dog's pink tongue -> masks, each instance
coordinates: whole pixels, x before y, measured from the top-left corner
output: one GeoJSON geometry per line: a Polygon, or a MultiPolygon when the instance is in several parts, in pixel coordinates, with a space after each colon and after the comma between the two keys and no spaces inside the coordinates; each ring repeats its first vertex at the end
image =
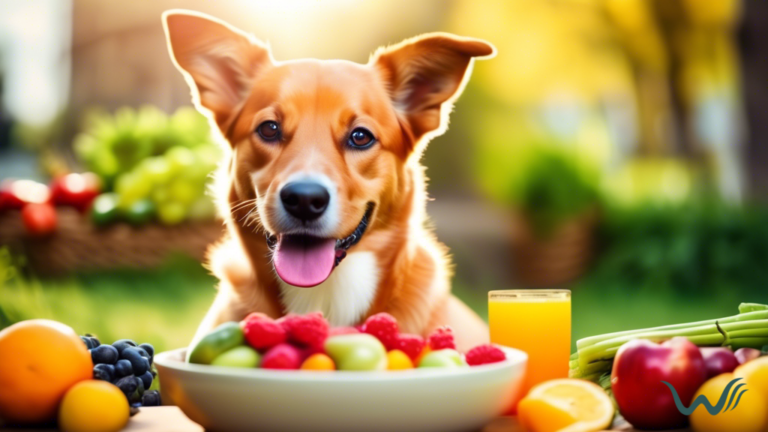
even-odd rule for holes
{"type": "Polygon", "coordinates": [[[323,239],[304,236],[282,236],[278,241],[274,255],[274,265],[277,273],[282,280],[288,284],[300,287],[314,287],[327,279],[334,267],[336,239],[323,239]]]}

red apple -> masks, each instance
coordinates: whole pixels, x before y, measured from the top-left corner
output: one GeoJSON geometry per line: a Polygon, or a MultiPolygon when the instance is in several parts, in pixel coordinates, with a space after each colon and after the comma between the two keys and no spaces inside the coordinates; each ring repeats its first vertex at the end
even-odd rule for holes
{"type": "Polygon", "coordinates": [[[639,429],[675,429],[687,425],[687,417],[680,413],[675,404],[671,391],[662,381],[668,382],[675,388],[684,404],[689,405],[699,387],[707,380],[706,366],[703,357],[697,346],[684,338],[677,337],[660,344],[645,340],[633,340],[620,347],[614,361],[611,379],[613,393],[623,417],[635,427],[639,429]]]}

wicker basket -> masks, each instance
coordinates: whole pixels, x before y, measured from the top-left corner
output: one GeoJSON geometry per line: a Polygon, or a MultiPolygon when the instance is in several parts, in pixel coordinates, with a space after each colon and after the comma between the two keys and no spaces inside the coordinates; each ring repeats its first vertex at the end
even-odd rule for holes
{"type": "Polygon", "coordinates": [[[19,211],[8,211],[0,213],[0,247],[8,246],[12,252],[25,257],[30,270],[39,275],[58,275],[75,272],[121,268],[146,268],[159,266],[170,254],[180,252],[199,260],[203,259],[208,245],[222,237],[224,229],[220,221],[182,223],[176,226],[153,224],[136,227],[121,222],[101,229],[92,224],[89,218],[70,208],[57,208],[58,227],[55,233],[47,237],[37,238],[26,234],[19,211]]]}
{"type": "Polygon", "coordinates": [[[515,221],[516,233],[513,243],[513,256],[515,268],[515,275],[518,282],[526,286],[535,287],[553,287],[571,282],[583,274],[587,269],[593,258],[595,246],[595,229],[597,221],[597,211],[590,210],[563,223],[547,237],[543,239],[537,237],[528,220],[522,216],[518,216],[515,221]]]}

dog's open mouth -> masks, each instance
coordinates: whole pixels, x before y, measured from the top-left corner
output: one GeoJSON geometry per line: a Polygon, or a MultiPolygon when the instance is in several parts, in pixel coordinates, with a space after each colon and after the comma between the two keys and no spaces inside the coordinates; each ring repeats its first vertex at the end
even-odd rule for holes
{"type": "Polygon", "coordinates": [[[288,284],[300,287],[313,287],[320,284],[328,278],[333,270],[346,256],[347,250],[360,241],[369,224],[374,205],[370,202],[362,219],[352,234],[342,239],[324,238],[300,234],[281,234],[273,235],[267,234],[267,242],[270,248],[274,250],[273,263],[278,276],[288,284]]]}

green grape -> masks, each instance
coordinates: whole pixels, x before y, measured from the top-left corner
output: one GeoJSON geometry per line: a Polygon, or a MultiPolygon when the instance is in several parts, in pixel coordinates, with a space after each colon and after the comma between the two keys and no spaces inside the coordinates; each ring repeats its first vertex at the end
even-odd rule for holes
{"type": "Polygon", "coordinates": [[[169,186],[169,191],[170,199],[177,202],[187,205],[191,205],[200,195],[202,191],[195,187],[193,183],[180,179],[172,182],[169,186]]]}
{"type": "Polygon", "coordinates": [[[140,172],[147,176],[151,182],[155,186],[167,183],[171,177],[171,170],[170,165],[164,157],[157,156],[143,160],[139,166],[140,172]]]}
{"type": "Polygon", "coordinates": [[[119,201],[118,205],[121,210],[127,210],[137,201],[148,197],[153,186],[147,177],[137,172],[130,172],[120,176],[117,180],[115,190],[119,197],[119,201]]]}
{"type": "Polygon", "coordinates": [[[163,185],[162,186],[158,186],[153,189],[151,193],[151,198],[155,204],[160,205],[167,202],[171,200],[170,196],[170,192],[167,186],[163,185]]]}
{"type": "Polygon", "coordinates": [[[164,156],[168,162],[173,173],[182,173],[193,166],[196,161],[195,154],[189,149],[184,147],[176,146],[167,151],[164,156]]]}
{"type": "Polygon", "coordinates": [[[159,205],[158,210],[158,217],[163,224],[170,225],[174,225],[184,221],[186,214],[186,209],[184,205],[178,202],[171,201],[159,205]]]}

